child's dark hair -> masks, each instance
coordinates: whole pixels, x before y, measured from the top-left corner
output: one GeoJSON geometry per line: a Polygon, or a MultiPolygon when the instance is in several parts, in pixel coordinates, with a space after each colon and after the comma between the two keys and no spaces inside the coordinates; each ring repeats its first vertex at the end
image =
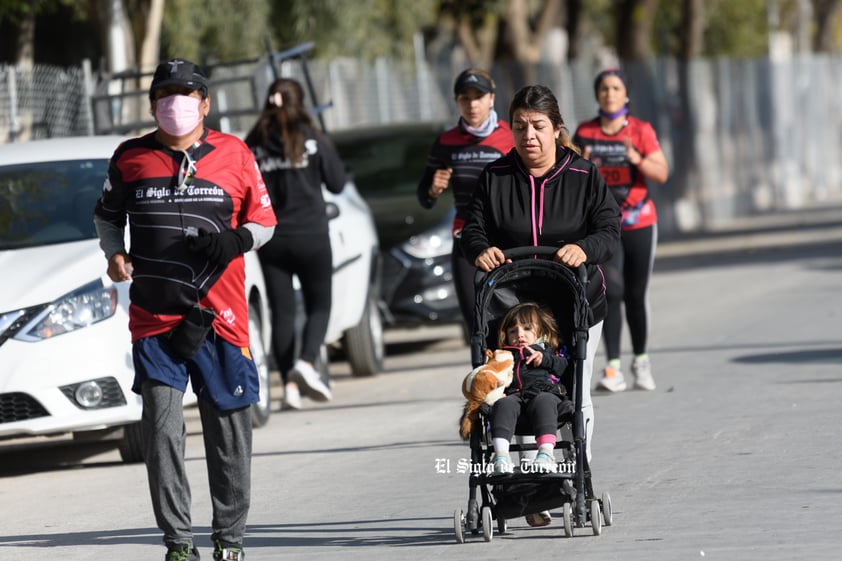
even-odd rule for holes
{"type": "Polygon", "coordinates": [[[506,346],[506,331],[514,325],[531,325],[539,338],[543,338],[548,346],[554,350],[559,349],[559,333],[555,320],[548,310],[532,302],[525,302],[516,305],[509,309],[501,321],[498,332],[498,347],[506,346]]]}

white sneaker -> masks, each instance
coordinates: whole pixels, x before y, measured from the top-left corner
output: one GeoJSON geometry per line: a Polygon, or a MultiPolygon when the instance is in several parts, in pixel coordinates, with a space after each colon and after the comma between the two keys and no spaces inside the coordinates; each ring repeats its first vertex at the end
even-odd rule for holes
{"type": "Polygon", "coordinates": [[[509,456],[501,454],[494,457],[493,464],[492,475],[502,475],[513,474],[514,468],[509,456]]]}
{"type": "Polygon", "coordinates": [[[648,358],[634,358],[632,362],[631,369],[632,373],[635,377],[635,388],[648,391],[653,391],[656,387],[654,380],[651,373],[651,365],[648,358]]]}
{"type": "Polygon", "coordinates": [[[598,384],[596,388],[598,390],[613,392],[618,392],[626,390],[626,383],[623,374],[620,369],[611,367],[609,366],[604,369],[603,377],[598,384]]]}
{"type": "Polygon", "coordinates": [[[302,408],[302,404],[300,392],[297,385],[294,383],[287,383],[284,387],[284,393],[281,404],[281,410],[298,410],[302,408]]]}
{"type": "Polygon", "coordinates": [[[291,380],[297,383],[301,391],[305,396],[317,401],[325,402],[332,400],[332,392],[322,380],[320,374],[308,363],[299,359],[295,363],[289,375],[291,380]]]}
{"type": "Polygon", "coordinates": [[[532,466],[533,472],[540,473],[555,473],[558,469],[557,463],[552,455],[545,452],[539,452],[534,460],[533,459],[532,466]]]}

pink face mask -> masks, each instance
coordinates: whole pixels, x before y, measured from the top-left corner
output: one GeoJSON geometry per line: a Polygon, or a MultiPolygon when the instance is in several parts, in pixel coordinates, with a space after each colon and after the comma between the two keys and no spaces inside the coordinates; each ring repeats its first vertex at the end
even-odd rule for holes
{"type": "Polygon", "coordinates": [[[201,100],[191,96],[176,94],[156,100],[155,118],[160,128],[168,134],[176,137],[186,135],[195,129],[201,120],[199,105],[201,100]]]}

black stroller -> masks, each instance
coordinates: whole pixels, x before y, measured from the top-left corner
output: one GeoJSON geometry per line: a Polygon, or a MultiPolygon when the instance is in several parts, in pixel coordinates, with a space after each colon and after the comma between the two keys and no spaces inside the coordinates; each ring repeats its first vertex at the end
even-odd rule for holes
{"type": "MultiPolygon", "coordinates": [[[[506,520],[559,507],[563,507],[564,536],[573,537],[574,528],[590,525],[595,535],[600,535],[603,525],[610,526],[612,522],[611,500],[607,492],[597,499],[593,492],[590,469],[586,457],[586,435],[582,411],[583,384],[583,363],[586,357],[590,308],[586,296],[587,275],[584,265],[576,271],[552,260],[556,247],[522,247],[503,252],[511,262],[478,277],[475,307],[475,328],[471,338],[472,367],[485,363],[485,349],[496,347],[497,328],[508,308],[523,301],[535,302],[548,308],[554,316],[560,333],[571,349],[572,360],[561,380],[574,402],[573,414],[559,417],[559,429],[572,435],[572,442],[560,438],[556,445],[557,472],[536,474],[518,465],[512,474],[491,474],[493,450],[489,419],[491,406],[483,405],[470,437],[471,463],[467,512],[458,508],[454,513],[454,527],[457,543],[464,543],[467,530],[476,535],[481,531],[486,542],[492,540],[495,519],[499,534],[506,533],[506,520]]],[[[522,417],[516,428],[516,435],[532,435],[526,419],[522,417]]],[[[513,441],[509,451],[520,452],[537,449],[535,444],[518,444],[513,441]]]]}

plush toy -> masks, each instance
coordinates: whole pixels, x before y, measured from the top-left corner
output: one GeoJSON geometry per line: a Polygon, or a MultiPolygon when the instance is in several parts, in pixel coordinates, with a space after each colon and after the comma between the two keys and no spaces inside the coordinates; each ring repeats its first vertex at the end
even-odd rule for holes
{"type": "Polygon", "coordinates": [[[462,393],[467,398],[460,421],[460,435],[465,441],[469,438],[474,423],[478,417],[480,406],[484,403],[491,405],[503,396],[506,388],[512,383],[514,358],[510,351],[502,350],[490,351],[490,349],[485,351],[487,358],[486,363],[472,370],[465,378],[462,385],[462,393]]]}

